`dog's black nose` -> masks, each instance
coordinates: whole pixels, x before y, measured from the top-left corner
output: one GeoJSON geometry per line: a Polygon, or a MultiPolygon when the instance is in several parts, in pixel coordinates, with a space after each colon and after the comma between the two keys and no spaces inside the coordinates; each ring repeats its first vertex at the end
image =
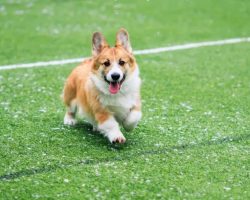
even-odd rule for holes
{"type": "Polygon", "coordinates": [[[111,78],[115,81],[116,81],[120,78],[120,74],[118,73],[113,73],[112,75],[111,73],[111,78]]]}

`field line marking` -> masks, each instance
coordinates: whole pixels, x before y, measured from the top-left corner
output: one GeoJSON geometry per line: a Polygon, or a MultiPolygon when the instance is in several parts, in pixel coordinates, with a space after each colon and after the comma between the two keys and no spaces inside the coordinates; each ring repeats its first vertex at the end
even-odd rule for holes
{"type": "Polygon", "coordinates": [[[124,154],[123,156],[106,157],[100,158],[86,159],[77,161],[65,162],[61,162],[53,164],[45,163],[41,166],[36,168],[33,167],[20,170],[21,171],[8,172],[4,174],[0,174],[0,182],[10,181],[16,179],[23,177],[29,177],[35,175],[54,172],[59,169],[68,169],[72,167],[76,167],[82,165],[84,166],[102,164],[119,161],[117,162],[124,161],[133,160],[134,158],[138,158],[142,156],[153,155],[158,155],[163,154],[168,155],[176,150],[180,150],[182,151],[190,149],[199,148],[207,146],[226,144],[231,143],[243,141],[250,139],[250,134],[242,134],[235,136],[230,136],[219,138],[216,140],[208,140],[195,143],[186,143],[174,146],[165,147],[158,149],[152,149],[133,152],[128,154],[124,154]]]}
{"type": "Polygon", "coordinates": [[[211,46],[220,46],[230,44],[241,43],[246,42],[250,42],[250,37],[245,37],[247,38],[236,38],[221,40],[213,41],[209,41],[193,43],[186,44],[180,45],[171,46],[158,48],[151,49],[139,50],[134,51],[134,54],[137,55],[154,54],[163,52],[172,51],[182,50],[195,48],[211,46]]]}
{"type": "MultiPolygon", "coordinates": [[[[170,46],[157,48],[148,49],[140,50],[135,50],[134,53],[135,55],[139,55],[154,54],[164,52],[181,50],[197,48],[201,47],[214,46],[220,46],[230,44],[242,43],[246,42],[250,42],[250,37],[246,37],[242,38],[235,38],[220,40],[214,41],[210,41],[191,43],[186,43],[188,44],[170,46]]],[[[43,61],[36,62],[32,63],[17,64],[0,66],[0,71],[3,70],[8,70],[20,68],[25,68],[44,67],[49,66],[62,65],[81,62],[86,58],[82,57],[84,58],[62,59],[64,60],[43,61]]]]}

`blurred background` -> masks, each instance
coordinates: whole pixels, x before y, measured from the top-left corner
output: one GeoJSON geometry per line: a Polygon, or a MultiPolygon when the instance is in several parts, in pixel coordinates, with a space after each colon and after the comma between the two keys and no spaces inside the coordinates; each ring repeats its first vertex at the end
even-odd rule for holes
{"type": "Polygon", "coordinates": [[[0,58],[1,64],[20,63],[33,61],[77,57],[90,55],[91,41],[92,32],[97,31],[103,32],[109,42],[114,43],[115,32],[121,27],[126,28],[130,33],[132,44],[134,49],[141,49],[165,46],[167,45],[206,40],[213,40],[236,37],[248,36],[250,31],[249,20],[249,14],[250,4],[248,0],[212,0],[208,1],[194,0],[136,0],[132,1],[124,0],[112,0],[104,1],[100,0],[92,1],[85,1],[75,0],[69,1],[51,0],[1,0],[0,5],[0,58]]]}

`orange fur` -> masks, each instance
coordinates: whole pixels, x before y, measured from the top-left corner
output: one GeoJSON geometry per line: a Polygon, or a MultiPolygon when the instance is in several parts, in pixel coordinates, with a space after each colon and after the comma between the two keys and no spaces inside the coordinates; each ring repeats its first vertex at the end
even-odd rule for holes
{"type": "Polygon", "coordinates": [[[107,119],[109,115],[109,113],[105,108],[101,106],[100,102],[98,100],[98,92],[95,87],[91,86],[92,85],[88,86],[87,83],[89,79],[90,74],[94,66],[93,58],[85,61],[80,65],[72,71],[66,82],[64,90],[64,103],[68,106],[70,106],[70,103],[75,100],[79,103],[86,113],[87,113],[91,116],[95,117],[96,120],[100,123],[101,123],[107,119]]]}

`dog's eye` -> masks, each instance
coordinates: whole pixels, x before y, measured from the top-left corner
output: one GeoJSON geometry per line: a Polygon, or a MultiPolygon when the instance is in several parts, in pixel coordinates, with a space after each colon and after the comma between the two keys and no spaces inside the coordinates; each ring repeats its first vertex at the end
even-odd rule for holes
{"type": "Polygon", "coordinates": [[[125,61],[121,60],[119,60],[119,65],[124,66],[125,65],[125,61]]]}
{"type": "Polygon", "coordinates": [[[106,61],[102,64],[106,67],[110,66],[110,61],[108,60],[106,61]]]}

